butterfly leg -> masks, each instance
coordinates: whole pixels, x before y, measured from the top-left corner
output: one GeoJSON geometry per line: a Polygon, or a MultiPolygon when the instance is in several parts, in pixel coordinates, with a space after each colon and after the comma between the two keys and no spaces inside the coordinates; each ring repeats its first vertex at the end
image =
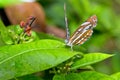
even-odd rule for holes
{"type": "Polygon", "coordinates": [[[73,45],[71,45],[71,51],[73,51],[73,45]]]}

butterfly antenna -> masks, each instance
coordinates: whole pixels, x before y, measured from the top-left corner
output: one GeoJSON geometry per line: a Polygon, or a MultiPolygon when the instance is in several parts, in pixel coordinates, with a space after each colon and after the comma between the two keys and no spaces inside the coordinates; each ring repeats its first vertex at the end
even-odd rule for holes
{"type": "Polygon", "coordinates": [[[65,15],[65,19],[66,29],[66,39],[65,41],[67,44],[70,37],[69,28],[68,27],[68,23],[66,11],[66,4],[64,2],[64,10],[65,14],[63,15],[65,15]]]}

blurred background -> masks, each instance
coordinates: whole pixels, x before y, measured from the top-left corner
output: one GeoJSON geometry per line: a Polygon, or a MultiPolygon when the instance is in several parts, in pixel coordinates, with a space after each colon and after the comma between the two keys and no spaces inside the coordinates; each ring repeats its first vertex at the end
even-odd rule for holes
{"type": "Polygon", "coordinates": [[[6,26],[19,24],[21,22],[19,21],[24,21],[30,16],[35,16],[36,18],[36,20],[32,26],[33,30],[37,32],[43,32],[47,34],[51,34],[55,36],[60,38],[65,39],[66,32],[65,31],[64,11],[64,1],[66,4],[67,10],[68,26],[69,24],[70,33],[72,34],[79,26],[81,24],[88,18],[93,15],[96,14],[98,19],[98,23],[96,28],[94,30],[93,36],[86,42],[81,46],[77,47],[84,53],[97,52],[112,54],[115,54],[115,56],[102,62],[98,63],[94,65],[96,71],[102,72],[108,74],[110,74],[115,73],[120,71],[120,26],[120,0],[75,0],[36,0],[38,1],[32,0],[26,0],[28,1],[21,0],[25,2],[24,3],[18,0],[19,1],[13,0],[0,0],[0,16],[2,20],[6,26]]]}

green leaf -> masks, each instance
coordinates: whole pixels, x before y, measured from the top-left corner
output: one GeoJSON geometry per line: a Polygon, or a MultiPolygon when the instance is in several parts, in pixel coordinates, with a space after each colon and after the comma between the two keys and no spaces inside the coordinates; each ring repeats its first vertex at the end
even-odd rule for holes
{"type": "Polygon", "coordinates": [[[5,44],[0,35],[0,46],[4,46],[5,44]]]}
{"type": "MultiPolygon", "coordinates": [[[[30,75],[23,76],[15,79],[18,80],[45,80],[40,77],[41,76],[37,76],[34,74],[35,75],[32,74],[30,75]]],[[[14,80],[14,79],[13,78],[13,80],[14,80]]]]}
{"type": "Polygon", "coordinates": [[[2,22],[1,18],[0,20],[0,36],[2,40],[3,40],[5,44],[11,44],[12,42],[11,38],[10,37],[7,29],[2,22]]]}
{"type": "Polygon", "coordinates": [[[113,74],[110,76],[112,77],[116,80],[120,80],[120,72],[113,74]]]}
{"type": "Polygon", "coordinates": [[[67,75],[63,74],[56,74],[53,78],[53,80],[66,80],[65,77],[67,75]]]}
{"type": "Polygon", "coordinates": [[[93,71],[85,71],[81,73],[79,73],[79,77],[80,75],[83,79],[84,80],[114,80],[112,77],[105,74],[100,73],[93,71]]]}
{"type": "Polygon", "coordinates": [[[17,35],[21,34],[24,30],[19,26],[21,25],[9,25],[11,26],[7,26],[7,27],[9,31],[13,31],[14,33],[15,34],[19,34],[17,35]]]}
{"type": "Polygon", "coordinates": [[[85,72],[77,73],[63,74],[59,75],[55,75],[53,78],[53,80],[115,80],[113,78],[105,74],[100,73],[93,71],[83,71],[85,72]]]}
{"type": "Polygon", "coordinates": [[[0,80],[8,79],[21,76],[24,75],[30,74],[36,72],[45,70],[53,67],[67,60],[77,54],[79,53],[77,52],[75,52],[70,50],[66,48],[65,49],[65,44],[61,42],[55,40],[51,40],[47,39],[45,40],[41,40],[29,43],[15,45],[11,45],[2,47],[0,47],[0,80]]]}
{"type": "Polygon", "coordinates": [[[80,59],[74,63],[73,64],[71,69],[75,69],[81,67],[93,64],[97,62],[99,62],[112,56],[113,56],[113,55],[101,53],[88,53],[90,54],[85,54],[83,58],[81,59],[80,59]]]}
{"type": "Polygon", "coordinates": [[[56,40],[63,41],[63,39],[56,37],[53,35],[42,33],[37,33],[38,38],[41,39],[52,39],[56,40]]]}

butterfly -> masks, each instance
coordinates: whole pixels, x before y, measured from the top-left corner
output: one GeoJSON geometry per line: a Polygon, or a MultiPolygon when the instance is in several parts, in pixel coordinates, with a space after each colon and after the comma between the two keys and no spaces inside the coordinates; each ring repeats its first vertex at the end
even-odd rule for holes
{"type": "MultiPolygon", "coordinates": [[[[84,42],[88,40],[89,37],[90,39],[90,35],[91,36],[93,32],[93,28],[95,28],[97,24],[97,17],[98,16],[94,15],[89,18],[82,24],[80,26],[72,35],[70,38],[69,33],[69,31],[67,21],[66,12],[65,13],[65,18],[66,26],[66,30],[67,36],[66,37],[66,41],[65,41],[67,46],[71,46],[71,50],[72,48],[72,46],[75,45],[80,45],[84,43],[84,42]]],[[[64,4],[64,10],[66,11],[66,7],[64,4]]]]}

